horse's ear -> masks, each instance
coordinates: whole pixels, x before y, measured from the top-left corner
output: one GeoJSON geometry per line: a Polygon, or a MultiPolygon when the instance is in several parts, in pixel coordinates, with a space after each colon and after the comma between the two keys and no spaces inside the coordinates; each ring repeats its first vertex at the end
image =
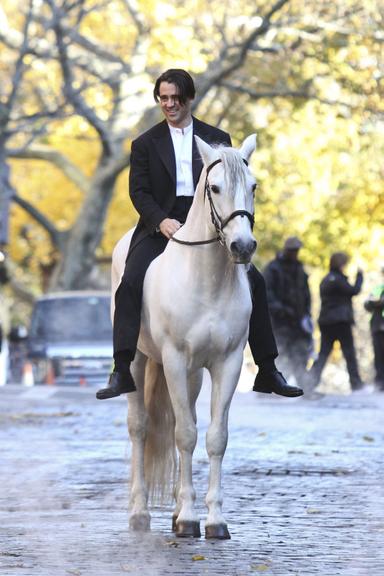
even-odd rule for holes
{"type": "Polygon", "coordinates": [[[252,154],[256,148],[256,141],[257,137],[256,134],[250,134],[244,141],[240,149],[240,153],[244,159],[248,162],[252,154]]]}
{"type": "Polygon", "coordinates": [[[210,165],[213,161],[217,159],[217,153],[214,148],[213,148],[199,137],[200,136],[194,135],[195,139],[198,149],[199,152],[204,164],[206,165],[210,165]]]}

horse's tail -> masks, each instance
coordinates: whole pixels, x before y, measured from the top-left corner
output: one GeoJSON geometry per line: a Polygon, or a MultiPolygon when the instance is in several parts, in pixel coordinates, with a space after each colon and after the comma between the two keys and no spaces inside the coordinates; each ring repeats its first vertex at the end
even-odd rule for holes
{"type": "Polygon", "coordinates": [[[145,444],[144,471],[149,497],[153,503],[160,503],[169,502],[174,493],[176,481],[177,461],[175,443],[175,418],[162,366],[149,359],[146,366],[145,379],[145,403],[148,416],[147,436],[145,444]]]}

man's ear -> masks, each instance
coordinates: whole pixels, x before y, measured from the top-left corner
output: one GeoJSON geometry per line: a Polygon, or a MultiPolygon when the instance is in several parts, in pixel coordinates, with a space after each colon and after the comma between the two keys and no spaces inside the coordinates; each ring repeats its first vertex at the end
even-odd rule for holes
{"type": "Polygon", "coordinates": [[[199,137],[200,136],[194,135],[195,139],[199,152],[204,164],[208,166],[215,160],[219,157],[217,151],[199,137]]]}
{"type": "Polygon", "coordinates": [[[256,148],[256,144],[257,136],[256,134],[250,134],[244,141],[240,149],[240,153],[244,159],[248,162],[252,154],[256,148]]]}

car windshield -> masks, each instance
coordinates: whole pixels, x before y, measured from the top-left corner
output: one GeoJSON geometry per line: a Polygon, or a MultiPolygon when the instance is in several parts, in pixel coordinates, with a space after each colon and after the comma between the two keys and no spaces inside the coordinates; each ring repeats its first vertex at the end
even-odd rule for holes
{"type": "Polygon", "coordinates": [[[50,342],[73,341],[78,342],[112,340],[112,329],[110,315],[110,300],[108,296],[89,296],[85,297],[70,297],[42,300],[37,303],[31,318],[30,337],[50,342]]]}

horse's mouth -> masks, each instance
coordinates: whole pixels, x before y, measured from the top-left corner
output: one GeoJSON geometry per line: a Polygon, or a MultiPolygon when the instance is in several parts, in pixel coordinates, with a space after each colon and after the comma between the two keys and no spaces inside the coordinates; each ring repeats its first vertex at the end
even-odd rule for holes
{"type": "Polygon", "coordinates": [[[233,263],[238,264],[249,264],[257,246],[257,243],[254,239],[250,241],[241,241],[237,240],[230,243],[229,250],[231,259],[233,263]]]}
{"type": "Polygon", "coordinates": [[[252,256],[253,253],[248,255],[240,255],[231,253],[231,259],[234,264],[248,264],[251,262],[252,256]]]}

